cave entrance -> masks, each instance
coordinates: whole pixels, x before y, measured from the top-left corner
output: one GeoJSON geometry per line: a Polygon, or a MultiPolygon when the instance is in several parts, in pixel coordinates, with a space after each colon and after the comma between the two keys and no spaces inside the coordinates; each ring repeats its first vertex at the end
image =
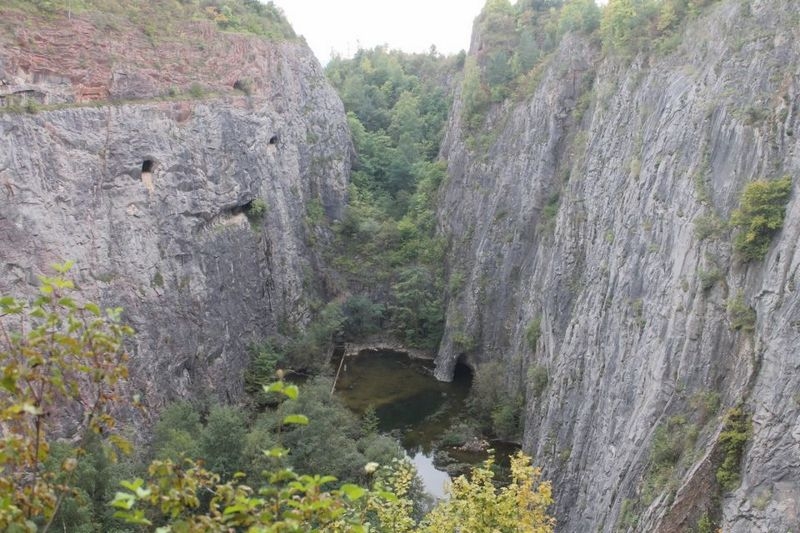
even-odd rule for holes
{"type": "Polygon", "coordinates": [[[143,183],[150,193],[154,193],[154,184],[153,177],[154,161],[151,159],[146,159],[142,161],[141,172],[141,179],[143,183]]]}
{"type": "Polygon", "coordinates": [[[453,382],[465,384],[470,388],[473,380],[473,367],[467,362],[465,353],[457,358],[453,373],[453,382]]]}

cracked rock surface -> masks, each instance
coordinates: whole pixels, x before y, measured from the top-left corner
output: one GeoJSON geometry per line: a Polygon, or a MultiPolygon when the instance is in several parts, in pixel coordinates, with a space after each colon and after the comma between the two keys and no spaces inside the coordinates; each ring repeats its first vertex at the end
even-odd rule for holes
{"type": "MultiPolygon", "coordinates": [[[[459,120],[462,103],[457,95],[443,150],[449,167],[439,211],[439,225],[449,241],[448,274],[464,282],[449,295],[445,336],[437,356],[437,378],[449,379],[458,360],[474,366],[502,360],[507,393],[525,395],[523,445],[553,482],[560,531],[614,531],[621,526],[626,501],[640,501],[655,429],[673,416],[694,416],[693,399],[710,392],[720,394],[721,413],[699,428],[698,438],[676,470],[672,485],[636,510],[636,531],[689,531],[715,505],[725,532],[800,530],[800,372],[800,253],[796,247],[800,236],[800,24],[800,4],[790,0],[719,1],[687,25],[679,47],[667,54],[636,55],[629,63],[604,54],[578,36],[567,37],[554,52],[535,90],[520,102],[507,102],[493,109],[481,131],[466,133],[459,120]],[[794,183],[784,225],[763,261],[742,263],[731,250],[731,231],[723,229],[701,241],[697,228],[711,214],[725,221],[738,204],[738,194],[749,180],[790,176],[794,183]],[[753,429],[741,468],[742,486],[713,502],[722,412],[741,402],[752,415],[753,429]],[[738,296],[757,313],[753,333],[733,329],[727,305],[738,296]],[[547,385],[538,395],[525,378],[529,372],[547,373],[547,385]],[[525,333],[538,319],[540,335],[531,347],[525,333]],[[580,81],[586,72],[595,74],[592,87],[582,87],[580,81]],[[582,96],[591,102],[585,112],[575,111],[582,96]]],[[[473,55],[481,38],[473,36],[473,55]]]]}

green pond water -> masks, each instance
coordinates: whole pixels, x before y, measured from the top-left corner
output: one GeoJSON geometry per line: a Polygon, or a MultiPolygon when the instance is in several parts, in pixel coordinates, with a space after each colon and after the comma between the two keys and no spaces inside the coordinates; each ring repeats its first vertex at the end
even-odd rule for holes
{"type": "MultiPolygon", "coordinates": [[[[397,438],[416,467],[427,492],[435,498],[442,498],[445,494],[444,488],[450,477],[442,465],[437,466],[434,462],[438,442],[451,426],[466,414],[465,402],[471,385],[471,374],[467,368],[459,366],[451,383],[438,382],[432,375],[433,365],[431,361],[415,360],[395,352],[365,351],[355,356],[346,358],[336,385],[337,393],[351,410],[362,415],[370,405],[374,408],[379,421],[379,430],[397,438]]],[[[447,448],[447,455],[461,463],[474,463],[484,459],[486,454],[472,454],[447,448]]],[[[499,457],[508,454],[495,445],[499,457]]],[[[338,357],[333,363],[338,366],[338,357]]]]}

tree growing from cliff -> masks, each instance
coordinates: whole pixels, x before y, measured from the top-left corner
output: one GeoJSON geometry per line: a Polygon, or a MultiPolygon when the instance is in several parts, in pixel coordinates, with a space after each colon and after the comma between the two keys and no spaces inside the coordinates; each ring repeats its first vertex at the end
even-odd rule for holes
{"type": "Polygon", "coordinates": [[[734,241],[734,248],[745,261],[760,260],[765,257],[769,249],[772,238],[782,227],[785,214],[785,208],[791,194],[792,180],[788,176],[781,179],[773,180],[757,180],[747,185],[741,194],[740,205],[731,215],[731,226],[741,228],[734,241]]]}

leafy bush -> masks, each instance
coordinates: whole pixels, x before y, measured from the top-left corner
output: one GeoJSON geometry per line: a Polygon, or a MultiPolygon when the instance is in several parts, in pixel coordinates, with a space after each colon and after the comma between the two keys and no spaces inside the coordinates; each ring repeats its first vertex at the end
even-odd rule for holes
{"type": "Polygon", "coordinates": [[[711,289],[716,283],[722,279],[722,274],[717,268],[713,268],[710,270],[706,270],[700,269],[698,272],[698,277],[700,281],[700,285],[702,290],[707,291],[711,289]]]}
{"type": "Polygon", "coordinates": [[[648,505],[663,491],[675,483],[673,473],[680,460],[692,449],[697,438],[698,432],[697,426],[691,423],[683,415],[676,415],[668,418],[666,422],[657,427],[650,447],[650,462],[644,477],[641,495],[644,504],[648,505]]]}
{"type": "Polygon", "coordinates": [[[189,89],[189,95],[194,98],[203,98],[206,94],[206,89],[202,85],[197,82],[193,82],[189,89]]]}
{"type": "Polygon", "coordinates": [[[565,33],[569,31],[580,31],[589,34],[599,27],[601,16],[601,11],[597,4],[594,0],[568,0],[564,5],[560,13],[558,24],[560,32],[565,33]]]}
{"type": "Polygon", "coordinates": [[[519,531],[522,524],[527,530],[542,533],[552,532],[555,525],[554,520],[547,515],[547,508],[553,502],[550,483],[540,481],[541,474],[539,469],[532,467],[529,459],[520,452],[511,459],[512,480],[508,486],[498,490],[493,481],[492,458],[479,467],[475,468],[469,478],[462,476],[453,481],[449,499],[442,502],[426,517],[421,530],[426,532],[465,531],[519,531]]]}
{"type": "Polygon", "coordinates": [[[202,427],[197,409],[189,403],[177,402],[170,405],[161,412],[158,422],[154,425],[153,438],[151,445],[153,455],[156,459],[169,460],[179,463],[185,458],[201,457],[201,448],[198,438],[202,431],[202,427]]]}
{"type": "Polygon", "coordinates": [[[246,432],[244,417],[240,409],[228,406],[216,405],[211,407],[199,440],[202,458],[206,467],[218,474],[224,480],[231,479],[236,472],[240,470],[243,463],[242,456],[243,448],[246,432]]]}
{"type": "Polygon", "coordinates": [[[696,238],[701,241],[709,238],[718,237],[725,228],[725,223],[715,214],[708,215],[700,215],[695,221],[694,226],[694,230],[696,238]]]}
{"type": "Polygon", "coordinates": [[[541,335],[541,317],[537,316],[529,322],[525,332],[525,335],[528,346],[532,351],[536,351],[539,339],[541,335]]]}
{"type": "Polygon", "coordinates": [[[725,416],[724,426],[719,438],[721,446],[722,460],[716,471],[716,478],[723,491],[731,491],[740,485],[740,474],[741,464],[745,449],[752,430],[752,420],[740,406],[729,410],[725,416]]]}
{"type": "Polygon", "coordinates": [[[522,418],[523,410],[522,399],[519,395],[512,398],[505,399],[493,409],[491,413],[492,429],[493,433],[500,438],[507,441],[516,441],[521,437],[523,421],[522,418]]]}
{"type": "Polygon", "coordinates": [[[461,446],[472,439],[478,437],[478,432],[476,428],[464,422],[457,422],[446,429],[441,437],[440,444],[446,446],[461,446]]]}
{"type": "Polygon", "coordinates": [[[256,198],[250,202],[245,210],[245,214],[251,223],[254,223],[259,221],[263,218],[266,213],[267,209],[267,205],[264,199],[260,198],[256,198]]]}
{"type": "Polygon", "coordinates": [[[528,370],[527,377],[531,393],[534,398],[539,398],[546,388],[549,381],[549,374],[546,367],[539,365],[532,365],[528,370]]]}
{"type": "Polygon", "coordinates": [[[716,0],[610,0],[604,9],[600,28],[600,32],[604,48],[623,56],[630,56],[640,51],[655,50],[667,52],[673,49],[680,41],[680,31],[683,21],[698,14],[700,9],[716,0]]]}
{"type": "Polygon", "coordinates": [[[745,302],[743,292],[739,291],[736,295],[729,298],[727,304],[727,311],[731,325],[731,329],[746,332],[751,332],[755,329],[756,315],[756,311],[745,302]]]}
{"type": "Polygon", "coordinates": [[[385,307],[381,304],[372,302],[370,299],[362,295],[353,295],[343,304],[342,309],[345,318],[343,327],[345,337],[352,340],[376,333],[380,330],[385,307]]]}
{"type": "Polygon", "coordinates": [[[275,402],[273,396],[263,394],[263,387],[273,382],[276,378],[276,372],[281,364],[284,360],[284,354],[274,346],[272,342],[266,341],[249,347],[250,359],[244,374],[244,386],[245,392],[255,399],[258,405],[263,405],[275,402]]]}
{"type": "Polygon", "coordinates": [[[118,450],[127,451],[130,445],[118,435],[112,409],[120,400],[119,383],[127,377],[126,355],[121,341],[133,331],[119,322],[121,309],[102,310],[93,303],[81,302],[73,297],[74,283],[66,277],[72,262],[54,266],[56,276],[40,277],[39,298],[27,301],[7,296],[0,297],[0,359],[4,370],[0,393],[0,419],[3,429],[0,440],[0,529],[11,531],[36,530],[35,519],[41,524],[50,523],[56,516],[62,501],[71,494],[82,456],[97,434],[97,443],[114,458],[118,450]],[[64,421],[75,446],[62,450],[60,463],[45,472],[43,466],[50,456],[52,435],[64,421]]]}
{"type": "Polygon", "coordinates": [[[473,377],[473,381],[467,404],[477,423],[484,429],[492,432],[499,437],[511,441],[518,439],[522,430],[522,413],[524,405],[524,398],[519,394],[510,390],[504,379],[505,375],[505,369],[501,361],[492,361],[478,367],[473,377]]]}
{"type": "Polygon", "coordinates": [[[734,248],[745,261],[763,259],[768,251],[772,238],[782,227],[785,214],[785,207],[791,194],[792,182],[789,177],[775,180],[758,180],[747,185],[741,195],[739,208],[732,213],[730,225],[741,228],[734,241],[734,248]]]}

